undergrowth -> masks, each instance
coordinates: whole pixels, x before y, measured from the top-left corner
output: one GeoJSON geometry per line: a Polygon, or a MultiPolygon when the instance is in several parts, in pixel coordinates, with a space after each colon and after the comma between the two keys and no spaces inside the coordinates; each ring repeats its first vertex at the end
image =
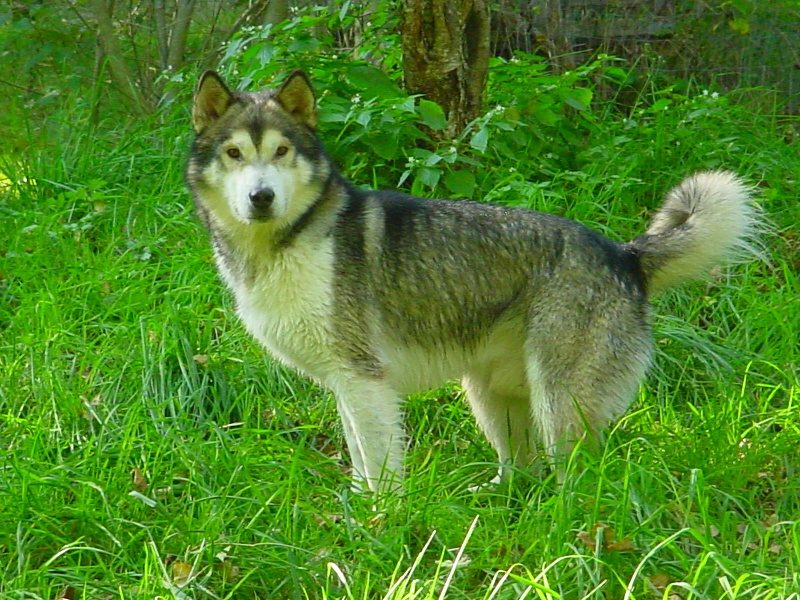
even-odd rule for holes
{"type": "Polygon", "coordinates": [[[241,329],[214,272],[210,249],[182,183],[183,158],[189,141],[188,76],[178,106],[166,107],[157,120],[96,129],[84,113],[63,108],[34,153],[2,157],[0,192],[0,442],[0,598],[606,598],[787,599],[800,590],[798,330],[797,123],[775,110],[752,113],[744,95],[723,96],[690,86],[642,91],[632,106],[597,98],[595,84],[625,86],[624,66],[606,57],[563,77],[550,76],[534,56],[495,62],[484,115],[454,144],[434,145],[424,131],[443,124],[436,107],[402,93],[391,51],[382,75],[365,57],[338,58],[301,36],[285,58],[281,38],[260,47],[264,32],[249,31],[221,69],[255,85],[302,65],[320,89],[321,133],[346,174],[362,185],[405,188],[429,196],[469,196],[556,213],[579,220],[618,240],[636,236],[666,190],[695,169],[731,168],[758,186],[760,207],[773,228],[765,240],[770,262],[752,262],[657,300],[655,307],[657,362],[628,415],[610,431],[602,451],[578,450],[562,488],[548,475],[517,474],[507,488],[470,492],[494,473],[493,457],[454,385],[409,399],[406,412],[411,441],[406,492],[379,501],[349,491],[349,469],[332,399],[328,393],[272,362],[241,329]]]}

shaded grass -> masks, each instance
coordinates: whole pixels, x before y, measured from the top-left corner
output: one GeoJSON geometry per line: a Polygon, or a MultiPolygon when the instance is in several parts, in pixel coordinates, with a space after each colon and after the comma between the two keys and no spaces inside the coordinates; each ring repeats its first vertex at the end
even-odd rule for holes
{"type": "Polygon", "coordinates": [[[681,146],[674,146],[675,121],[654,119],[623,144],[617,134],[627,125],[609,120],[606,136],[593,141],[581,170],[532,179],[501,169],[487,196],[580,219],[619,240],[637,234],[665,190],[692,169],[725,166],[762,181],[762,204],[780,233],[768,239],[773,263],[749,265],[657,300],[655,321],[658,362],[631,411],[610,433],[602,451],[579,450],[566,485],[559,488],[551,478],[517,473],[511,486],[474,494],[468,488],[491,477],[493,455],[453,386],[410,399],[407,408],[411,442],[407,492],[384,500],[375,512],[372,499],[350,492],[343,443],[330,395],[267,359],[234,320],[229,300],[216,280],[205,234],[194,220],[180,177],[185,130],[140,131],[97,139],[74,125],[56,149],[45,149],[28,164],[9,163],[3,169],[16,184],[0,191],[2,274],[0,278],[0,597],[359,598],[437,598],[667,598],[786,598],[800,589],[798,358],[797,204],[794,200],[797,151],[782,138],[772,116],[752,116],[730,105],[731,115],[693,123],[681,146]]]}

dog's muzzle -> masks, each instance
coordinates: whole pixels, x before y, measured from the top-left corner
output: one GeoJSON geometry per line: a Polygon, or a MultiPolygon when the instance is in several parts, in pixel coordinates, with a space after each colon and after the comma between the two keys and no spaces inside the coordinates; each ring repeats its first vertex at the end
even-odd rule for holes
{"type": "Polygon", "coordinates": [[[249,195],[251,205],[252,217],[258,220],[267,219],[271,217],[271,208],[275,198],[275,191],[271,188],[260,188],[251,192],[249,195]]]}

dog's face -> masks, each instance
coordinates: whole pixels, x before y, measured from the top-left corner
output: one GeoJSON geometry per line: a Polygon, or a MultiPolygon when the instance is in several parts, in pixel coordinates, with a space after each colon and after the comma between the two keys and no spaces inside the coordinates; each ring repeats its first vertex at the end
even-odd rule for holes
{"type": "Polygon", "coordinates": [[[290,222],[301,213],[327,179],[329,172],[322,148],[314,132],[317,119],[315,97],[308,78],[297,70],[286,81],[281,88],[253,93],[231,92],[215,72],[206,72],[199,82],[195,96],[192,114],[196,136],[187,173],[190,185],[207,209],[223,220],[231,219],[240,223],[268,222],[278,224],[290,222]]]}

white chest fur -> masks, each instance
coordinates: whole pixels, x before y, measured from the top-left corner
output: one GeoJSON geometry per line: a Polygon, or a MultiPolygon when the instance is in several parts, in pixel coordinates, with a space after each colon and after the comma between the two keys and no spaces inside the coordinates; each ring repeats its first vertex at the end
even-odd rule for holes
{"type": "Polygon", "coordinates": [[[248,276],[233,272],[218,254],[217,261],[220,272],[235,295],[238,315],[250,333],[279,359],[319,381],[325,381],[332,368],[332,330],[331,326],[333,273],[333,250],[331,240],[319,240],[315,247],[302,244],[278,253],[266,252],[250,252],[247,267],[248,276]]]}

